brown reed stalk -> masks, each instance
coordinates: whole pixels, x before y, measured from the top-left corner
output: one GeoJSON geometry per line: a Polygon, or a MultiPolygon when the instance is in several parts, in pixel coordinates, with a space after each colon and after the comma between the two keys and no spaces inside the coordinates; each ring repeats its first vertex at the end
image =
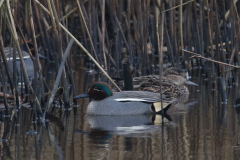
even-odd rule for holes
{"type": "MultiPolygon", "coordinates": [[[[231,43],[229,46],[232,50],[230,57],[229,58],[229,54],[228,56],[229,64],[232,64],[234,56],[236,53],[236,43],[237,45],[236,41],[237,39],[236,37],[238,37],[240,35],[235,28],[235,26],[238,26],[239,28],[239,18],[237,9],[235,4],[232,0],[232,2],[230,6],[230,10],[233,12],[230,12],[229,20],[231,24],[234,27],[231,27],[231,39],[228,40],[232,42],[231,43]],[[238,36],[235,37],[235,35],[239,35],[238,36]],[[234,23],[237,22],[236,24],[234,23]]],[[[230,82],[230,79],[229,78],[231,70],[230,67],[226,67],[227,72],[226,73],[226,82],[230,82]]]]}
{"type": "MultiPolygon", "coordinates": [[[[89,1],[88,6],[88,10],[87,8],[88,12],[88,20],[89,18],[88,23],[88,27],[90,28],[92,28],[92,16],[93,18],[92,13],[92,9],[91,11],[92,5],[92,1],[93,0],[89,1]]],[[[91,29],[89,31],[90,36],[94,35],[93,34],[93,30],[91,29]]],[[[93,47],[92,47],[89,49],[91,54],[93,51],[93,47]]],[[[92,37],[91,38],[92,40],[92,37]]],[[[93,45],[94,47],[94,44],[93,45]]]]}
{"type": "Polygon", "coordinates": [[[193,52],[188,51],[183,49],[184,52],[185,50],[185,52],[193,54],[194,56],[190,58],[199,58],[203,59],[216,63],[223,65],[224,65],[236,68],[240,68],[240,66],[236,66],[226,63],[221,62],[211,59],[207,58],[193,52]]]}
{"type": "MultiPolygon", "coordinates": [[[[21,39],[23,40],[25,45],[26,45],[27,51],[28,54],[29,52],[30,57],[32,60],[33,62],[34,60],[34,58],[30,49],[25,38],[21,29],[15,17],[16,16],[13,16],[14,20],[15,23],[17,27],[20,34],[21,39]]],[[[47,93],[49,91],[49,87],[48,86],[43,78],[42,74],[41,73],[40,75],[41,71],[42,70],[37,69],[37,71],[41,77],[42,80],[44,85],[47,90],[47,93]]],[[[40,65],[40,62],[37,64],[40,65]]],[[[41,69],[41,67],[39,68],[41,69]]]]}
{"type": "MultiPolygon", "coordinates": [[[[172,39],[174,31],[174,20],[175,22],[174,14],[175,10],[170,10],[169,15],[169,33],[170,37],[169,35],[170,38],[171,46],[173,46],[173,39],[172,39]]],[[[169,0],[169,7],[172,8],[173,6],[173,1],[175,0],[169,0]]]]}
{"type": "MultiPolygon", "coordinates": [[[[236,2],[235,4],[234,0],[232,0],[232,4],[234,8],[236,14],[237,22],[238,27],[240,28],[240,19],[238,13],[237,7],[236,6],[236,2]]],[[[237,63],[239,63],[240,61],[238,53],[240,53],[237,51],[240,49],[236,49],[238,50],[235,52],[236,53],[235,56],[237,60],[237,63]]],[[[238,36],[236,37],[239,37],[240,36],[240,32],[239,29],[237,34],[238,36]]],[[[237,38],[236,41],[239,41],[239,38],[237,38]]],[[[238,48],[238,45],[237,46],[238,48]]]]}
{"type": "Polygon", "coordinates": [[[55,5],[54,6],[54,1],[52,0],[50,0],[51,5],[54,17],[54,18],[56,22],[56,24],[58,31],[60,31],[59,20],[58,16],[55,5]]]}
{"type": "MultiPolygon", "coordinates": [[[[182,11],[183,13],[182,7],[183,3],[182,5],[182,0],[180,0],[180,19],[179,23],[180,33],[181,45],[182,50],[184,47],[183,38],[183,15],[182,11]]],[[[185,60],[183,49],[182,51],[182,57],[185,62],[185,60]]]]}
{"type": "MultiPolygon", "coordinates": [[[[73,74],[71,66],[71,62],[70,64],[68,59],[66,65],[66,70],[68,74],[69,80],[71,84],[72,94],[73,92],[73,97],[75,97],[77,92],[76,93],[76,88],[73,74]]],[[[74,105],[77,105],[77,100],[73,98],[74,105]]]]}
{"type": "Polygon", "coordinates": [[[0,8],[1,8],[4,1],[5,0],[0,0],[0,8]]]}
{"type": "Polygon", "coordinates": [[[149,18],[148,14],[149,8],[149,1],[142,1],[143,11],[143,39],[144,49],[143,54],[144,62],[143,60],[144,67],[143,74],[146,75],[149,71],[150,70],[148,60],[149,62],[149,57],[147,51],[147,47],[148,43],[147,43],[149,35],[148,24],[149,26],[149,18]]]}
{"type": "MultiPolygon", "coordinates": [[[[175,9],[179,7],[181,7],[193,1],[196,1],[194,0],[190,0],[190,1],[183,3],[181,2],[183,1],[180,1],[180,5],[173,7],[172,7],[169,9],[163,10],[162,13],[165,12],[175,9]]],[[[180,10],[181,10],[181,9],[180,8],[180,10]]]]}
{"type": "MultiPolygon", "coordinates": [[[[16,73],[17,69],[16,60],[16,46],[17,45],[13,44],[13,85],[15,86],[13,91],[14,99],[14,103],[16,106],[17,111],[19,108],[19,103],[17,85],[17,77],[16,73]]],[[[10,22],[11,23],[13,27],[15,27],[14,24],[13,18],[11,12],[9,0],[7,0],[7,3],[6,3],[9,14],[10,22]]],[[[17,38],[17,35],[16,30],[12,30],[14,31],[14,34],[17,38]]],[[[7,14],[6,12],[5,16],[7,14]]]]}
{"type": "MultiPolygon", "coordinates": [[[[177,36],[178,38],[177,31],[177,26],[176,28],[177,24],[175,23],[177,23],[175,19],[177,18],[176,13],[177,13],[174,9],[173,11],[173,24],[174,28],[172,36],[173,38],[172,37],[173,41],[174,51],[176,58],[176,67],[179,67],[180,60],[180,56],[178,46],[177,36]]],[[[173,0],[173,4],[171,5],[175,6],[176,2],[176,0],[173,0]]]]}
{"type": "MultiPolygon", "coordinates": [[[[223,21],[222,19],[219,25],[221,28],[221,26],[227,24],[225,22],[228,18],[230,14],[230,10],[229,9],[226,13],[225,8],[225,0],[223,0],[223,4],[224,8],[223,6],[224,10],[223,12],[225,16],[224,15],[223,21]]],[[[234,6],[238,1],[239,0],[234,0],[234,6]]]]}
{"type": "Polygon", "coordinates": [[[24,42],[24,44],[25,44],[27,48],[27,52],[28,52],[32,61],[34,61],[34,58],[30,49],[24,36],[20,26],[19,25],[14,15],[13,14],[14,21],[15,23],[17,28],[18,28],[20,35],[20,36],[24,42]]]}
{"type": "Polygon", "coordinates": [[[135,44],[137,55],[137,65],[138,69],[137,67],[138,72],[138,76],[141,76],[142,75],[141,70],[141,65],[140,67],[141,63],[142,52],[143,50],[141,49],[140,38],[140,34],[137,26],[137,24],[138,26],[137,21],[135,14],[133,18],[134,23],[135,39],[135,44]]]}
{"type": "MultiPolygon", "coordinates": [[[[27,86],[27,88],[28,86],[30,90],[33,95],[34,91],[29,82],[27,74],[25,65],[22,54],[21,55],[21,51],[19,43],[17,39],[18,37],[17,38],[15,33],[14,35],[14,31],[13,31],[14,29],[16,34],[16,29],[14,23],[12,26],[9,19],[9,18],[7,14],[5,14],[5,21],[7,21],[7,24],[11,34],[13,38],[13,40],[16,46],[20,60],[20,64],[23,71],[24,79],[27,86]]],[[[36,103],[37,102],[39,108],[40,106],[40,104],[38,99],[37,98],[36,96],[35,99],[36,103]]],[[[8,13],[11,14],[11,12],[8,13]]]]}
{"type": "Polygon", "coordinates": [[[90,43],[92,47],[94,53],[97,61],[99,64],[99,62],[96,51],[94,47],[93,43],[89,30],[87,26],[87,24],[84,17],[81,6],[79,2],[79,0],[75,0],[77,1],[78,8],[82,19],[84,23],[85,28],[87,32],[88,36],[90,40],[90,43]]]}
{"type": "MultiPolygon", "coordinates": [[[[185,48],[188,48],[186,49],[190,50],[192,49],[191,45],[192,47],[192,40],[191,42],[192,32],[188,32],[191,31],[192,23],[192,13],[191,9],[192,7],[192,3],[189,3],[189,4],[185,6],[187,7],[185,13],[186,13],[185,16],[186,17],[185,20],[185,48]]],[[[189,59],[189,55],[187,53],[185,56],[184,54],[186,61],[187,59],[187,67],[186,65],[187,70],[191,70],[192,67],[191,64],[192,61],[189,59]]]]}
{"type": "MultiPolygon", "coordinates": [[[[97,33],[98,37],[98,41],[97,41],[99,45],[98,44],[97,49],[99,53],[98,55],[101,63],[101,65],[105,70],[107,73],[105,62],[106,58],[106,56],[104,61],[104,56],[102,50],[103,50],[102,47],[103,47],[102,44],[102,36],[100,28],[99,18],[96,18],[96,22],[97,20],[96,25],[97,33]],[[100,36],[101,34],[101,38],[100,36]]],[[[107,80],[102,79],[105,77],[101,77],[101,80],[105,81],[107,80]]],[[[97,11],[97,6],[96,9],[97,11]]],[[[101,7],[101,4],[100,5],[101,7]]]]}
{"type": "MultiPolygon", "coordinates": [[[[163,116],[164,114],[162,99],[162,83],[163,67],[163,39],[164,31],[163,33],[164,27],[164,13],[160,14],[161,13],[159,7],[156,7],[155,5],[156,27],[157,42],[158,46],[159,62],[159,77],[160,89],[161,105],[161,109],[163,116]],[[158,25],[159,24],[160,21],[160,29],[158,25]],[[158,36],[161,35],[161,38],[158,36]],[[161,20],[160,18],[161,15],[161,20]],[[160,30],[160,34],[159,32],[160,30]]],[[[160,2],[162,1],[161,0],[158,0],[158,3],[163,5],[164,4],[160,2]]],[[[164,8],[162,5],[162,9],[164,9],[164,8]]],[[[164,116],[161,117],[164,118],[164,116]]]]}
{"type": "Polygon", "coordinates": [[[130,23],[131,9],[131,0],[128,0],[127,15],[127,28],[128,36],[127,36],[129,48],[130,62],[131,63],[133,64],[133,57],[134,59],[132,52],[132,45],[131,36],[130,27],[130,23]]]}
{"type": "MultiPolygon", "coordinates": [[[[212,26],[213,19],[212,21],[213,17],[213,0],[210,1],[210,4],[208,4],[208,0],[206,0],[206,1],[207,8],[210,8],[210,14],[209,11],[207,11],[208,23],[209,36],[211,48],[210,54],[212,58],[213,59],[214,59],[213,44],[213,38],[212,34],[213,36],[212,30],[213,32],[213,24],[212,26]]],[[[214,80],[215,77],[215,72],[214,63],[212,63],[212,74],[214,80]]]]}
{"type": "Polygon", "coordinates": [[[17,69],[16,54],[16,48],[14,43],[13,46],[13,51],[12,49],[13,57],[13,81],[15,86],[14,101],[15,106],[18,111],[19,108],[19,102],[18,91],[17,87],[18,89],[17,78],[17,69]]]}
{"type": "MultiPolygon", "coordinates": [[[[96,0],[92,0],[91,9],[92,15],[91,19],[92,17],[92,22],[91,26],[92,25],[91,27],[92,31],[92,35],[91,35],[92,37],[94,48],[97,54],[98,53],[99,53],[97,40],[98,37],[96,36],[98,35],[97,32],[97,21],[98,17],[96,9],[97,8],[96,4],[96,0]]],[[[100,58],[98,62],[101,66],[102,65],[101,56],[101,54],[96,55],[99,57],[95,59],[97,59],[100,58]]]]}
{"type": "MultiPolygon", "coordinates": [[[[199,39],[200,43],[199,48],[200,46],[199,50],[201,55],[203,55],[204,46],[203,35],[203,31],[204,27],[203,24],[204,26],[203,22],[205,22],[204,19],[205,16],[203,8],[203,0],[200,0],[199,3],[200,4],[199,11],[199,15],[200,13],[199,18],[200,18],[199,21],[200,19],[199,28],[199,39]]],[[[194,4],[196,4],[195,2],[194,4]]]]}
{"type": "MultiPolygon", "coordinates": [[[[216,18],[216,26],[217,30],[216,28],[217,36],[215,33],[217,41],[217,42],[221,44],[217,45],[216,44],[217,48],[217,49],[219,53],[219,45],[221,49],[221,51],[220,49],[221,55],[221,59],[219,54],[218,52],[217,55],[217,60],[220,61],[220,60],[226,62],[225,59],[225,57],[223,51],[223,45],[222,41],[220,28],[218,16],[214,17],[216,18]]],[[[217,1],[215,0],[214,0],[215,4],[214,2],[215,12],[216,14],[218,10],[218,8],[217,1]]]]}
{"type": "Polygon", "coordinates": [[[144,64],[144,45],[143,30],[143,20],[142,5],[141,0],[135,0],[137,1],[136,8],[137,25],[137,29],[139,34],[139,44],[141,45],[139,45],[141,52],[139,52],[140,56],[139,57],[139,74],[141,77],[142,73],[142,68],[144,64]]]}
{"type": "Polygon", "coordinates": [[[104,70],[97,62],[91,55],[81,44],[64,26],[63,27],[60,23],[60,25],[64,31],[66,31],[75,41],[83,50],[92,60],[97,66],[108,78],[112,83],[114,86],[115,84],[116,89],[117,88],[120,92],[121,90],[109,76],[104,70]]]}
{"type": "MultiPolygon", "coordinates": [[[[51,18],[53,29],[56,37],[58,34],[56,24],[52,9],[52,7],[50,1],[51,0],[47,0],[47,3],[49,11],[47,11],[51,14],[49,14],[51,18]]],[[[36,2],[38,2],[37,0],[36,2]]]]}
{"type": "MultiPolygon", "coordinates": [[[[5,0],[7,1],[7,7],[9,15],[10,22],[13,27],[14,28],[15,28],[14,25],[15,27],[13,17],[11,11],[10,4],[9,0],[5,0]]],[[[16,28],[15,31],[13,28],[13,31],[16,38],[17,36],[16,28]]]]}
{"type": "Polygon", "coordinates": [[[103,55],[104,63],[105,70],[107,70],[107,63],[105,49],[105,0],[102,0],[102,51],[103,55]]]}
{"type": "MultiPolygon", "coordinates": [[[[108,51],[105,45],[105,50],[106,54],[109,58],[113,65],[116,67],[116,63],[112,57],[110,53],[112,53],[108,51]]],[[[99,25],[98,27],[99,39],[102,39],[102,35],[99,25]]],[[[108,63],[107,62],[107,64],[108,64],[108,63]]],[[[109,69],[108,68],[108,70],[109,70],[109,69]]]]}
{"type": "MultiPolygon", "coordinates": [[[[30,27],[31,27],[33,43],[35,52],[35,57],[33,62],[34,66],[34,92],[35,90],[34,95],[34,97],[37,97],[36,90],[37,92],[37,88],[43,89],[43,81],[42,70],[39,58],[37,43],[35,33],[35,29],[34,27],[33,16],[31,2],[31,0],[29,0],[29,11],[30,23],[30,27]],[[37,73],[39,73],[40,81],[40,86],[36,85],[39,83],[37,83],[38,79],[37,77],[37,73]]],[[[37,106],[38,113],[39,112],[41,112],[41,110],[40,106],[37,106]]],[[[44,96],[42,95],[37,99],[40,99],[44,96]]],[[[36,105],[36,102],[34,102],[34,105],[36,105]]],[[[44,91],[43,92],[44,94],[44,91]]],[[[36,115],[36,112],[35,113],[36,115]]]]}
{"type": "MultiPolygon", "coordinates": [[[[39,11],[37,6],[36,1],[33,1],[33,6],[34,8],[37,21],[39,30],[40,30],[40,34],[43,34],[42,24],[41,26],[39,11]]],[[[45,46],[46,46],[45,40],[45,36],[44,35],[41,37],[41,41],[44,47],[45,46]]],[[[36,37],[37,39],[37,36],[36,37]]]]}
{"type": "MultiPolygon", "coordinates": [[[[60,21],[65,20],[67,18],[74,12],[79,8],[77,7],[73,9],[68,13],[60,19],[60,21]]],[[[36,35],[36,38],[41,37],[39,36],[43,35],[43,32],[39,33],[41,34],[36,35]]],[[[52,29],[53,26],[50,26],[45,30],[49,31],[48,30],[52,29]]],[[[34,4],[35,2],[38,4],[40,5],[42,4],[37,3],[38,2],[40,1],[35,1],[34,0],[34,4]]],[[[37,8],[36,6],[35,8],[37,8]]],[[[39,25],[40,25],[40,24],[39,23],[39,25]]],[[[41,30],[41,29],[40,28],[40,30],[41,30]]]]}
{"type": "MultiPolygon", "coordinates": [[[[31,0],[29,3],[29,7],[30,21],[30,27],[31,25],[33,43],[35,52],[35,57],[36,63],[38,67],[38,69],[36,69],[36,71],[39,70],[40,79],[42,79],[41,73],[42,74],[40,61],[39,58],[37,43],[35,33],[34,23],[33,20],[33,16],[31,4],[31,0]]],[[[28,49],[28,52],[31,53],[31,52],[27,44],[25,43],[28,49]]]]}
{"type": "MultiPolygon", "coordinates": [[[[160,48],[158,48],[159,50],[159,72],[160,84],[160,88],[161,104],[161,110],[163,115],[164,115],[163,104],[162,97],[163,99],[162,92],[162,85],[163,69],[163,46],[164,40],[163,42],[164,32],[164,18],[165,13],[162,13],[161,15],[160,30],[161,34],[160,32],[161,37],[160,42],[160,48]]],[[[164,8],[163,1],[161,7],[163,10],[164,8]]]]}
{"type": "Polygon", "coordinates": [[[1,32],[2,32],[0,29],[0,47],[1,55],[3,62],[7,75],[7,76],[9,80],[10,85],[12,93],[14,94],[14,88],[15,88],[14,86],[12,77],[10,73],[9,67],[7,62],[6,53],[5,55],[3,40],[1,32]]]}
{"type": "MultiPolygon", "coordinates": [[[[194,40],[194,41],[196,45],[195,44],[196,48],[196,52],[202,55],[204,54],[203,49],[203,42],[200,35],[201,35],[201,33],[203,29],[203,23],[201,23],[199,27],[197,19],[198,15],[197,14],[197,8],[196,1],[194,1],[193,4],[193,19],[191,20],[195,21],[193,23],[194,27],[193,25],[193,30],[196,30],[196,33],[194,38],[193,36],[194,40]]],[[[197,58],[196,62],[198,67],[200,67],[200,65],[203,66],[201,63],[202,63],[201,59],[199,63],[199,61],[197,58]]],[[[201,9],[201,4],[200,6],[200,11],[201,9]]],[[[201,19],[201,16],[200,17],[201,19]]]]}
{"type": "Polygon", "coordinates": [[[170,59],[171,65],[173,68],[175,65],[174,57],[173,50],[171,43],[171,41],[168,33],[167,26],[166,18],[164,18],[165,22],[164,24],[165,30],[165,34],[167,45],[168,51],[170,55],[170,59]]]}
{"type": "Polygon", "coordinates": [[[119,64],[119,32],[116,31],[116,25],[115,28],[116,33],[114,38],[115,44],[114,59],[116,63],[116,68],[117,72],[116,70],[117,76],[118,77],[120,77],[119,69],[120,71],[119,64]]]}
{"type": "Polygon", "coordinates": [[[74,39],[72,38],[69,43],[62,58],[61,64],[59,68],[55,83],[52,91],[51,94],[50,98],[48,100],[46,108],[44,112],[43,120],[44,119],[45,121],[46,111],[47,113],[52,103],[58,88],[60,80],[62,76],[62,73],[64,68],[65,62],[67,59],[69,53],[74,42],[74,39]]]}
{"type": "MultiPolygon", "coordinates": [[[[107,77],[116,88],[120,91],[122,90],[116,85],[116,84],[105,71],[97,62],[91,55],[82,45],[67,29],[60,23],[60,27],[72,37],[75,41],[82,49],[92,60],[97,66],[107,77]]],[[[46,11],[49,15],[50,13],[43,5],[39,5],[43,8],[45,8],[42,10],[46,11]]],[[[38,0],[34,0],[36,1],[38,0]]]]}
{"type": "Polygon", "coordinates": [[[130,53],[130,49],[129,48],[128,43],[124,34],[121,26],[119,21],[117,17],[117,15],[114,15],[115,20],[118,27],[120,31],[122,37],[127,49],[128,53],[130,53]]]}
{"type": "MultiPolygon", "coordinates": [[[[1,75],[0,73],[0,79],[2,83],[1,82],[2,85],[2,87],[4,98],[5,111],[6,110],[5,112],[7,116],[8,114],[8,109],[9,109],[7,97],[7,93],[5,84],[6,84],[3,76],[4,74],[3,69],[2,58],[0,58],[0,71],[1,75]]],[[[15,90],[14,88],[13,91],[15,90]]]]}
{"type": "MultiPolygon", "coordinates": [[[[56,60],[56,65],[58,69],[60,61],[60,60],[62,57],[62,33],[59,25],[62,24],[59,21],[55,5],[53,2],[53,0],[51,0],[51,5],[49,4],[49,0],[48,0],[48,4],[50,9],[53,8],[53,13],[55,17],[51,17],[55,19],[58,29],[58,33],[56,29],[55,34],[55,35],[54,39],[56,44],[57,49],[58,57],[56,60]]],[[[64,69],[63,72],[61,76],[61,84],[63,85],[64,89],[64,95],[63,93],[64,102],[67,104],[69,104],[68,87],[68,83],[65,77],[66,77],[66,73],[64,69]]],[[[65,107],[69,107],[69,105],[65,105],[65,107]]],[[[51,16],[53,16],[52,14],[51,16]]]]}

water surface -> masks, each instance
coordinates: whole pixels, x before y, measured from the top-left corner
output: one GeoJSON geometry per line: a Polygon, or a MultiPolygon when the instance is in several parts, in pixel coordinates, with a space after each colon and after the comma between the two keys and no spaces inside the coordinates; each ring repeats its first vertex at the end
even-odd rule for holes
{"type": "MultiPolygon", "coordinates": [[[[78,107],[72,106],[71,112],[65,112],[58,108],[52,114],[47,117],[49,121],[45,125],[40,122],[34,123],[32,119],[33,111],[29,108],[22,107],[20,111],[20,124],[16,127],[15,122],[6,117],[1,117],[0,135],[2,139],[0,146],[0,155],[1,159],[25,159],[50,160],[65,159],[69,160],[80,159],[150,159],[232,159],[240,159],[240,138],[240,118],[240,110],[237,106],[239,94],[239,87],[236,83],[227,89],[228,104],[222,103],[221,95],[219,90],[218,81],[214,85],[216,90],[212,90],[212,81],[207,79],[201,75],[198,69],[192,70],[192,81],[199,84],[199,88],[189,87],[190,95],[188,98],[184,97],[170,107],[167,113],[168,115],[162,124],[161,116],[145,115],[123,116],[87,116],[85,113],[89,99],[82,99],[78,101],[78,107]]],[[[92,82],[99,79],[95,74],[91,75],[79,65],[75,68],[75,78],[78,94],[83,93],[92,82]]],[[[79,64],[83,61],[84,58],[78,57],[79,64]]]]}

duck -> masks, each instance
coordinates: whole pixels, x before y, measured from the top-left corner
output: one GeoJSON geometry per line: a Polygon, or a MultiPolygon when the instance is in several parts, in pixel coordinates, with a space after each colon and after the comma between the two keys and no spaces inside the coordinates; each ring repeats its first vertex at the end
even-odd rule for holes
{"type": "MultiPolygon", "coordinates": [[[[25,59],[29,59],[30,57],[29,53],[28,52],[26,44],[24,42],[20,42],[20,44],[22,47],[22,53],[24,61],[25,59]]],[[[4,47],[4,51],[7,58],[7,60],[13,60],[13,47],[4,47]]],[[[30,50],[34,57],[35,57],[35,55],[36,51],[35,51],[33,42],[28,40],[26,40],[28,46],[30,50]]],[[[47,59],[46,57],[39,53],[38,55],[40,59],[47,59]]],[[[19,61],[20,61],[19,54],[18,56],[18,51],[16,51],[16,60],[19,61]]]]}
{"type": "MultiPolygon", "coordinates": [[[[188,72],[187,72],[183,69],[176,67],[173,67],[166,69],[163,74],[162,81],[162,94],[170,96],[177,97],[184,95],[189,95],[189,91],[187,85],[190,85],[197,86],[199,85],[190,81],[189,82],[189,77],[188,72]]],[[[148,75],[146,76],[136,77],[135,76],[134,81],[139,83],[141,84],[134,88],[139,91],[148,91],[156,93],[160,93],[160,86],[159,75],[148,75]]]]}
{"type": "MultiPolygon", "coordinates": [[[[32,82],[32,78],[34,77],[34,67],[33,60],[31,59],[29,54],[27,50],[27,46],[22,42],[20,42],[20,44],[22,47],[22,54],[23,58],[26,68],[26,70],[28,74],[28,77],[31,85],[32,82]]],[[[7,61],[10,71],[11,74],[13,74],[13,47],[4,47],[4,51],[6,56],[7,61]]],[[[21,75],[20,58],[18,54],[18,52],[16,49],[16,62],[18,75],[21,75]]],[[[35,52],[34,46],[32,42],[27,40],[27,44],[31,51],[33,55],[34,58],[36,50],[35,52]]],[[[46,60],[47,58],[39,53],[39,55],[38,53],[39,59],[46,60]]],[[[4,74],[3,76],[6,82],[8,81],[8,77],[6,75],[8,74],[4,74]]]]}
{"type": "MultiPolygon", "coordinates": [[[[88,105],[87,108],[87,112],[86,110],[87,115],[129,115],[150,114],[161,114],[161,105],[158,104],[161,102],[160,94],[148,91],[131,91],[113,92],[111,87],[108,83],[102,82],[99,81],[92,84],[85,93],[74,97],[74,99],[83,98],[89,97],[93,99],[88,105]]],[[[168,106],[177,99],[173,98],[175,97],[171,97],[164,95],[162,95],[163,106],[164,110],[165,108],[169,108],[168,106]]]]}

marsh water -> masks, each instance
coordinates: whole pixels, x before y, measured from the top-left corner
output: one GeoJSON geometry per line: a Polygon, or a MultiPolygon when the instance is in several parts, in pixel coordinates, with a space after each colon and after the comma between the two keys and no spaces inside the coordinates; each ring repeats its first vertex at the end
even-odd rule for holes
{"type": "MultiPolygon", "coordinates": [[[[218,83],[219,77],[215,83],[203,75],[200,69],[196,68],[191,71],[192,81],[198,83],[200,87],[189,87],[190,93],[189,97],[180,97],[168,110],[163,124],[161,115],[107,116],[86,116],[85,111],[90,99],[79,99],[77,107],[72,105],[69,113],[59,108],[53,110],[52,115],[48,115],[48,121],[44,124],[40,122],[35,123],[32,119],[33,111],[29,108],[21,107],[20,114],[19,125],[15,125],[14,121],[7,117],[1,117],[0,130],[1,141],[0,144],[0,157],[5,160],[10,159],[21,159],[52,160],[65,159],[69,160],[86,159],[157,159],[240,159],[240,110],[238,106],[239,88],[238,83],[230,84],[227,88],[227,92],[228,102],[223,104],[218,83]]],[[[98,75],[85,68],[90,64],[85,64],[83,56],[75,56],[75,71],[74,75],[78,94],[85,92],[89,85],[99,79],[98,75]]]]}

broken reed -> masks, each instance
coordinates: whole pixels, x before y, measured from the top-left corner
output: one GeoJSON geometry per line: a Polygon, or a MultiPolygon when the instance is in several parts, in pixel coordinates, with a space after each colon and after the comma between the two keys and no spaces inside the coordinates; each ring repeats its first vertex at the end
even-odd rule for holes
{"type": "Polygon", "coordinates": [[[171,66],[187,68],[189,70],[193,67],[202,67],[206,75],[211,75],[213,82],[217,76],[224,76],[228,83],[231,72],[235,70],[229,70],[230,65],[239,65],[239,29],[240,24],[238,12],[239,5],[236,0],[232,0],[227,2],[223,1],[210,0],[190,1],[181,1],[171,0],[167,1],[133,0],[96,0],[56,1],[52,0],[42,1],[35,0],[31,1],[16,0],[10,5],[9,0],[0,0],[0,8],[1,34],[0,32],[1,47],[1,55],[11,88],[12,92],[16,98],[14,103],[18,105],[18,92],[19,86],[16,85],[16,75],[10,75],[4,54],[3,47],[9,46],[21,53],[21,47],[18,41],[32,40],[36,54],[34,59],[33,57],[35,75],[33,83],[33,87],[29,85],[28,78],[25,67],[21,59],[21,64],[26,93],[30,95],[30,100],[34,105],[38,114],[41,114],[41,106],[44,105],[44,93],[48,92],[53,87],[45,81],[50,66],[54,66],[55,74],[59,71],[63,53],[70,39],[69,37],[73,38],[79,47],[73,47],[66,61],[59,85],[64,88],[63,101],[67,109],[69,107],[71,94],[75,95],[76,93],[72,70],[72,60],[70,55],[74,55],[79,54],[79,50],[83,50],[90,58],[87,59],[90,63],[95,62],[97,71],[103,65],[102,73],[107,73],[112,77],[122,77],[122,60],[126,54],[131,64],[135,70],[134,76],[140,76],[150,74],[159,74],[159,65],[161,71],[163,63],[171,62],[171,66]],[[42,53],[48,58],[41,67],[37,49],[41,46],[42,53]],[[199,54],[201,57],[193,57],[187,52],[184,53],[182,49],[199,54]],[[164,15],[160,17],[156,15],[155,8],[159,8],[164,15]],[[224,65],[220,65],[212,61],[208,61],[210,57],[215,61],[229,64],[228,66],[224,65]],[[158,37],[162,37],[161,44],[164,48],[159,50],[158,37]],[[159,52],[163,53],[163,61],[159,64],[159,52]],[[207,73],[209,65],[212,68],[211,72],[207,73]],[[69,96],[69,84],[72,88],[69,96]],[[53,61],[55,65],[50,65],[53,61]],[[164,4],[165,10],[162,9],[164,4]]]}

